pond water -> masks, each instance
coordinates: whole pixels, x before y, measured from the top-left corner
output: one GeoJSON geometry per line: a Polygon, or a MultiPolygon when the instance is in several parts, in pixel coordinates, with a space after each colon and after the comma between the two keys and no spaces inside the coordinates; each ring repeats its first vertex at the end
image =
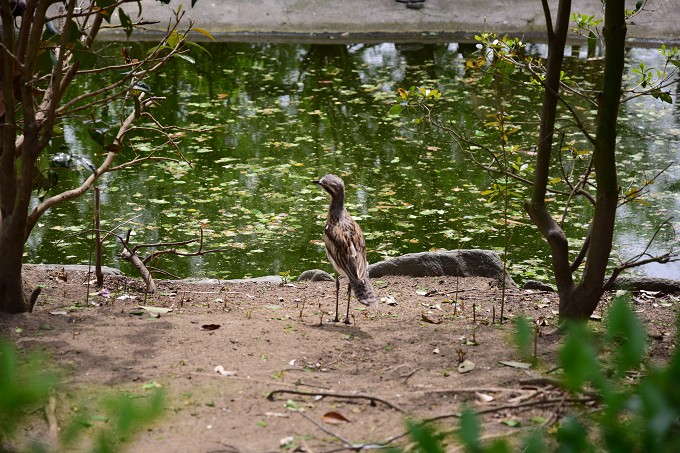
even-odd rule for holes
{"type": "MultiPolygon", "coordinates": [[[[470,43],[314,45],[239,43],[206,43],[209,53],[194,52],[195,65],[177,60],[165,73],[145,80],[153,92],[168,99],[152,113],[160,122],[188,129],[211,128],[202,132],[181,132],[181,152],[189,162],[152,163],[106,175],[99,184],[102,191],[102,227],[124,235],[130,227],[132,244],[178,241],[197,237],[202,227],[206,249],[223,248],[224,252],[190,257],[163,257],[154,264],[178,277],[199,276],[234,278],[286,273],[296,275],[307,268],[330,269],[320,240],[328,201],[324,192],[311,181],[329,172],[343,176],[347,187],[347,207],[365,231],[370,263],[405,253],[461,247],[503,249],[502,203],[482,194],[493,183],[488,174],[476,168],[446,135],[388,115],[399,87],[426,86],[443,90],[442,114],[481,140],[489,140],[484,123],[499,103],[496,92],[480,83],[478,75],[465,71],[465,61],[475,49],[470,43]]],[[[645,177],[650,178],[669,163],[680,159],[680,109],[650,98],[635,98],[622,106],[620,172],[624,188],[645,177]]],[[[28,242],[26,262],[89,263],[94,245],[84,232],[92,228],[93,198],[89,195],[53,209],[43,218],[28,242]]],[[[658,223],[677,214],[680,203],[680,167],[673,166],[656,180],[645,199],[649,205],[628,205],[621,209],[615,257],[627,258],[643,250],[658,223]]],[[[520,207],[527,192],[521,189],[510,204],[509,271],[520,281],[527,278],[550,279],[548,249],[520,207]]],[[[507,86],[506,102],[523,129],[512,138],[527,150],[535,143],[540,96],[523,83],[507,86]]],[[[51,153],[68,151],[100,162],[102,155],[80,121],[63,124],[63,135],[53,140],[51,153]]],[[[602,60],[587,57],[584,49],[572,48],[566,70],[586,88],[594,88],[602,60]]],[[[631,69],[641,62],[654,66],[662,62],[654,49],[630,48],[628,77],[634,84],[631,69]]],[[[163,143],[142,131],[133,135],[134,148],[123,151],[123,157],[144,153],[163,143]]],[[[120,267],[129,274],[135,274],[117,255],[121,246],[111,237],[104,242],[105,264],[120,267]]],[[[587,215],[578,209],[564,227],[576,240],[585,235],[587,215]]],[[[679,264],[646,266],[641,272],[666,277],[680,277],[679,264]]],[[[663,230],[650,252],[664,250],[674,243],[670,228],[663,230]]],[[[88,174],[62,170],[59,180],[75,182],[88,174]]],[[[103,114],[103,120],[114,121],[120,107],[113,103],[103,114]]],[[[544,56],[545,45],[529,45],[526,52],[544,56]]],[[[143,54],[146,44],[131,44],[131,54],[143,54]]],[[[564,199],[551,203],[555,213],[564,210],[564,199]]],[[[584,103],[578,105],[587,121],[592,109],[584,103]]],[[[93,79],[78,89],[90,88],[99,81],[93,79]]],[[[173,155],[165,148],[159,148],[158,155],[173,155]]],[[[41,164],[49,166],[49,155],[41,164]]],[[[678,86],[670,87],[677,96],[678,86]]]]}

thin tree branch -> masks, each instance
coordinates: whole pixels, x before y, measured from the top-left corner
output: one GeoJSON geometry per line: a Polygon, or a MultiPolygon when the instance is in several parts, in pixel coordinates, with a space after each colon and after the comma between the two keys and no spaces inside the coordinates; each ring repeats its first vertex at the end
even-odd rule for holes
{"type": "Polygon", "coordinates": [[[670,222],[673,218],[669,218],[659,224],[652,237],[648,242],[644,250],[640,253],[622,263],[615,268],[604,286],[606,288],[612,288],[614,283],[617,278],[624,270],[652,263],[666,263],[680,260],[672,249],[661,255],[653,256],[648,253],[651,246],[662,229],[666,226],[670,227],[674,232],[673,236],[675,237],[675,232],[670,222]]]}
{"type": "MultiPolygon", "coordinates": [[[[114,141],[114,149],[109,151],[103,163],[82,183],[80,187],[65,191],[59,194],[46,199],[37,206],[34,209],[28,217],[26,226],[25,237],[27,238],[41,215],[51,207],[66,200],[75,198],[86,192],[96,181],[100,176],[108,171],[117,155],[122,143],[124,137],[134,122],[137,118],[137,110],[133,110],[123,122],[114,141]]],[[[140,104],[140,108],[144,108],[149,104],[150,100],[144,100],[144,92],[139,96],[140,104]]]]}
{"type": "Polygon", "coordinates": [[[302,411],[295,411],[300,415],[304,417],[322,431],[327,434],[339,440],[345,444],[345,445],[351,449],[361,448],[352,442],[346,439],[340,435],[329,430],[323,426],[315,420],[307,415],[302,411]]]}

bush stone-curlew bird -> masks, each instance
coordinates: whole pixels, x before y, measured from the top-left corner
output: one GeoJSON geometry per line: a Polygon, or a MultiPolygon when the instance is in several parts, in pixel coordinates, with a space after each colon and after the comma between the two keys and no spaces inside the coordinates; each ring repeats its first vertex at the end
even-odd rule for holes
{"type": "Polygon", "coordinates": [[[369,277],[365,241],[361,228],[352,218],[345,208],[344,203],[345,188],[342,179],[332,174],[328,174],[313,182],[320,185],[331,197],[330,203],[323,235],[327,256],[336,271],[336,312],[334,322],[339,322],[339,276],[348,277],[348,297],[346,317],[344,322],[350,325],[349,312],[351,295],[353,291],[356,298],[361,304],[371,307],[377,306],[377,300],[369,277]]]}

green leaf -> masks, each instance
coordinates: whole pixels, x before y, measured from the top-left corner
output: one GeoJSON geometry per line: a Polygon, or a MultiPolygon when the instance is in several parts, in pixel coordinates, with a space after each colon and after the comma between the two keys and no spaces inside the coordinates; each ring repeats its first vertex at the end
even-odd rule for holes
{"type": "Polygon", "coordinates": [[[523,360],[529,360],[532,358],[533,330],[530,324],[524,316],[519,316],[516,320],[514,335],[514,341],[523,360]]]}
{"type": "Polygon", "coordinates": [[[181,41],[180,37],[177,31],[173,31],[168,37],[167,39],[167,43],[172,49],[176,48],[181,41]]]}
{"type": "Polygon", "coordinates": [[[71,20],[68,24],[68,26],[64,25],[64,30],[68,31],[67,42],[72,45],[77,42],[80,36],[80,29],[78,24],[75,20],[71,20]]]}
{"type": "Polygon", "coordinates": [[[133,30],[133,24],[130,18],[129,17],[122,8],[118,9],[119,14],[119,18],[121,25],[123,27],[128,39],[131,35],[133,30]]]}
{"type": "MultiPolygon", "coordinates": [[[[199,33],[205,36],[213,41],[215,41],[214,37],[212,35],[208,30],[202,28],[194,27],[196,28],[192,28],[192,31],[199,33]]],[[[193,8],[193,3],[192,6],[193,8]]]]}
{"type": "Polygon", "coordinates": [[[143,384],[142,387],[145,391],[146,390],[161,388],[163,387],[161,384],[155,381],[151,381],[153,382],[143,384]]]}
{"type": "Polygon", "coordinates": [[[96,0],[95,3],[99,8],[107,8],[112,6],[115,2],[115,0],[96,0]]]}
{"type": "Polygon", "coordinates": [[[481,451],[481,446],[480,442],[481,430],[480,423],[477,415],[473,411],[468,408],[463,410],[460,419],[460,429],[458,434],[461,441],[468,451],[476,452],[481,451]]]}
{"type": "Polygon", "coordinates": [[[195,59],[185,54],[181,53],[178,53],[174,55],[174,57],[182,59],[192,64],[195,64],[195,59]]]}
{"type": "Polygon", "coordinates": [[[97,60],[97,54],[93,52],[86,48],[84,44],[80,41],[76,41],[73,49],[73,53],[76,63],[77,61],[81,69],[90,69],[96,66],[97,60]]]}
{"type": "Polygon", "coordinates": [[[389,113],[391,115],[399,115],[402,113],[403,109],[403,107],[402,106],[397,104],[398,105],[394,105],[390,108],[389,113]]]}
{"type": "Polygon", "coordinates": [[[410,436],[417,446],[416,451],[431,453],[443,453],[445,452],[442,441],[443,436],[441,432],[437,432],[436,428],[429,424],[419,423],[411,421],[407,421],[407,428],[410,436]]]}
{"type": "Polygon", "coordinates": [[[296,402],[292,400],[288,399],[290,400],[287,400],[284,406],[287,409],[293,411],[300,411],[301,409],[300,405],[296,402]]]}
{"type": "Polygon", "coordinates": [[[620,376],[630,369],[639,367],[647,346],[646,341],[646,335],[643,327],[640,321],[630,308],[628,302],[628,295],[616,298],[612,306],[607,319],[607,336],[610,341],[618,346],[615,350],[614,357],[617,372],[620,376]]]}
{"type": "Polygon", "coordinates": [[[503,424],[510,427],[521,427],[521,423],[519,420],[513,419],[509,419],[511,420],[505,420],[501,422],[503,424]]]}
{"type": "Polygon", "coordinates": [[[560,364],[564,369],[563,379],[566,387],[571,391],[576,392],[580,391],[585,383],[592,378],[595,372],[601,368],[596,358],[596,354],[590,333],[586,327],[582,322],[574,322],[568,325],[568,334],[566,342],[559,352],[559,360],[560,364]]]}

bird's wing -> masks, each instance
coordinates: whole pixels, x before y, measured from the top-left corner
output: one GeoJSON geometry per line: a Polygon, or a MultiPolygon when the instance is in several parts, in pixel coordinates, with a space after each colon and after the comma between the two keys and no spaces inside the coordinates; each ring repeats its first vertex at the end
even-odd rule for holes
{"type": "Polygon", "coordinates": [[[326,247],[327,253],[334,263],[336,270],[340,270],[351,280],[363,280],[368,274],[367,265],[365,240],[362,232],[359,226],[351,217],[347,216],[342,221],[326,227],[324,234],[324,240],[326,247]]]}

